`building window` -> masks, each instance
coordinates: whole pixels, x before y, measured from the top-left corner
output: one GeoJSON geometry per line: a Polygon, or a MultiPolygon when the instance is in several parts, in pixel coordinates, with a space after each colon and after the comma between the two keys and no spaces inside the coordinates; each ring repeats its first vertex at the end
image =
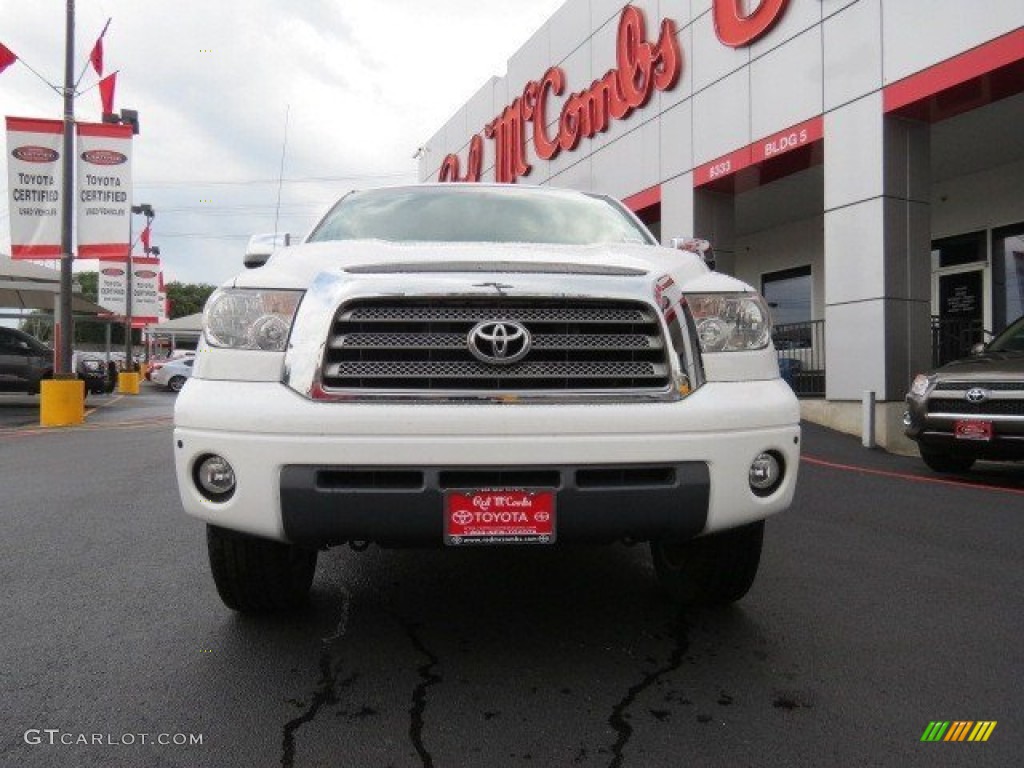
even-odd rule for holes
{"type": "Polygon", "coordinates": [[[940,239],[932,242],[932,270],[980,262],[987,262],[986,247],[986,234],[984,230],[940,239]]]}
{"type": "Polygon", "coordinates": [[[994,331],[999,332],[1024,313],[1024,223],[993,230],[993,302],[994,331]]]}
{"type": "Polygon", "coordinates": [[[771,309],[773,325],[786,325],[796,323],[806,323],[812,321],[812,289],[811,266],[806,266],[762,275],[762,292],[771,309]]]}

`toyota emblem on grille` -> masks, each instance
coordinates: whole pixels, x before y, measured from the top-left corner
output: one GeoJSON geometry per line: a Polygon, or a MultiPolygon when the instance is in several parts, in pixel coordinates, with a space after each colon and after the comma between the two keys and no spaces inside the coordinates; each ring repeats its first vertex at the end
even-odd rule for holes
{"type": "Polygon", "coordinates": [[[988,398],[988,393],[985,389],[976,387],[968,390],[965,395],[965,399],[970,403],[979,404],[985,402],[988,398]]]}
{"type": "Polygon", "coordinates": [[[469,349],[476,359],[482,362],[495,365],[505,365],[514,363],[522,359],[530,351],[532,341],[529,331],[520,323],[513,321],[485,321],[475,325],[468,335],[467,340],[469,349]]]}

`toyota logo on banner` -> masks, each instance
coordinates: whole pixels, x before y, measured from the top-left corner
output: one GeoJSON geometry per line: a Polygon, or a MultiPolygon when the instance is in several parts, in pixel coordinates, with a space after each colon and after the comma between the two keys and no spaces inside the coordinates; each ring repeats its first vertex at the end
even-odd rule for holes
{"type": "Polygon", "coordinates": [[[469,350],[478,361],[494,365],[508,365],[519,361],[529,352],[532,342],[530,334],[526,327],[516,321],[485,321],[477,324],[469,333],[467,340],[469,350]]]}

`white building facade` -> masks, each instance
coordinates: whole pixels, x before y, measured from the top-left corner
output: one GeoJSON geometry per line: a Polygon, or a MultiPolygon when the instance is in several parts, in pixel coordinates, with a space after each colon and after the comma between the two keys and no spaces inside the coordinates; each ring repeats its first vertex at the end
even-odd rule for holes
{"type": "Polygon", "coordinates": [[[878,402],[878,441],[895,448],[900,443],[903,397],[914,374],[956,356],[1024,313],[1024,3],[1018,0],[635,0],[569,0],[509,61],[506,76],[492,78],[422,147],[420,180],[502,181],[576,188],[621,197],[666,244],[674,236],[698,236],[713,241],[720,268],[760,289],[774,308],[780,358],[811,419],[853,431],[859,430],[861,398],[872,391],[878,402]]]}

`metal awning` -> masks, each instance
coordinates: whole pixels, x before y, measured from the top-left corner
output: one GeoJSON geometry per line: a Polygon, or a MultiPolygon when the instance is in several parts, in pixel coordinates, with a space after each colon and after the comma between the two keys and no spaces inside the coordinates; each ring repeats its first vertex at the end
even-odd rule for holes
{"type": "MultiPolygon", "coordinates": [[[[31,310],[38,309],[53,312],[55,305],[56,297],[60,289],[60,275],[58,271],[27,262],[14,260],[6,256],[0,255],[0,310],[31,310]]],[[[84,298],[77,293],[73,293],[72,302],[72,312],[93,315],[109,314],[108,310],[84,298]]]]}

